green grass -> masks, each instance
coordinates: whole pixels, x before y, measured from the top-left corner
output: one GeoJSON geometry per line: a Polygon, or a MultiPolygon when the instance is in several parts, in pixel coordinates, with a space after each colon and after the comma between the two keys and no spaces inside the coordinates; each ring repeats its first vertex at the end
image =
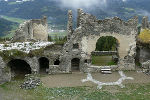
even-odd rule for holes
{"type": "Polygon", "coordinates": [[[17,100],[15,99],[24,100],[150,100],[150,84],[127,84],[125,88],[121,88],[117,86],[104,86],[101,90],[97,89],[94,87],[73,87],[55,88],[49,88],[45,87],[41,84],[40,86],[35,89],[27,90],[20,89],[19,86],[23,81],[19,80],[21,81],[14,81],[0,85],[0,92],[2,96],[2,100],[17,100]]]}
{"type": "Polygon", "coordinates": [[[10,33],[2,37],[3,38],[12,38],[15,33],[16,29],[17,29],[18,25],[13,25],[11,31],[8,32],[10,33]]]}
{"type": "Polygon", "coordinates": [[[6,16],[2,15],[2,19],[3,18],[9,21],[19,23],[19,24],[24,22],[25,21],[27,20],[19,18],[18,18],[6,16]]]}
{"type": "Polygon", "coordinates": [[[49,33],[49,37],[50,35],[54,40],[55,38],[56,37],[63,37],[67,36],[67,32],[66,31],[64,32],[57,32],[49,33]]]}
{"type": "Polygon", "coordinates": [[[10,33],[6,35],[1,38],[12,38],[15,32],[19,25],[20,24],[24,22],[25,20],[26,19],[17,18],[5,16],[2,15],[2,19],[3,17],[4,19],[12,22],[19,23],[15,25],[10,26],[12,27],[10,32],[9,30],[8,33],[10,33]]]}
{"type": "Polygon", "coordinates": [[[95,65],[100,66],[111,65],[115,65],[117,64],[113,61],[112,60],[112,56],[111,55],[109,56],[92,56],[92,64],[95,65]]]}

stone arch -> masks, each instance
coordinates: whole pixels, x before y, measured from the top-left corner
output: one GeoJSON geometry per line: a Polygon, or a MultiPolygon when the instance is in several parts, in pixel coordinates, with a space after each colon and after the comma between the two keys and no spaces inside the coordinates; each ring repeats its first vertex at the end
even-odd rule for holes
{"type": "Polygon", "coordinates": [[[135,40],[132,36],[128,36],[120,34],[114,33],[100,33],[100,35],[90,35],[86,37],[83,37],[81,42],[82,44],[82,50],[88,54],[91,55],[91,52],[95,50],[96,46],[96,43],[99,38],[103,36],[110,36],[115,37],[118,41],[119,45],[118,49],[118,53],[120,58],[124,59],[124,57],[128,55],[128,50],[130,49],[130,45],[135,42],[135,40]]]}
{"type": "Polygon", "coordinates": [[[96,42],[94,51],[91,52],[91,61],[92,65],[99,66],[104,66],[117,65],[118,61],[118,57],[119,59],[118,54],[119,43],[118,41],[115,37],[111,36],[100,36],[96,42]]]}
{"type": "Polygon", "coordinates": [[[71,61],[71,70],[74,71],[79,71],[80,69],[80,59],[78,58],[73,58],[71,61]]]}
{"type": "Polygon", "coordinates": [[[30,66],[25,60],[19,59],[14,59],[10,60],[7,64],[7,65],[10,69],[11,75],[11,77],[20,77],[18,78],[23,77],[24,77],[25,74],[31,74],[32,72],[32,70],[30,66]]]}
{"type": "Polygon", "coordinates": [[[88,54],[89,55],[91,55],[91,52],[95,50],[96,46],[96,43],[99,38],[103,36],[111,36],[115,37],[118,41],[119,44],[118,49],[118,55],[119,59],[118,64],[118,68],[119,70],[122,69],[120,70],[125,69],[134,70],[135,68],[135,61],[134,56],[136,52],[135,49],[136,51],[135,47],[136,49],[136,39],[132,34],[128,35],[119,34],[117,33],[112,33],[109,32],[105,33],[101,33],[98,35],[91,35],[85,36],[83,37],[81,42],[82,46],[82,51],[88,54]]]}
{"type": "MultiPolygon", "coordinates": [[[[112,41],[109,41],[110,39],[113,39],[113,41],[116,44],[115,49],[113,48],[113,50],[111,50],[111,51],[118,51],[119,43],[118,39],[115,38],[115,37],[112,36],[102,36],[97,40],[97,42],[96,42],[96,48],[95,49],[96,51],[110,51],[110,50],[98,50],[102,48],[98,48],[98,46],[103,45],[103,44],[98,44],[98,42],[108,42],[109,43],[112,42],[112,41]],[[109,38],[109,40],[108,39],[109,38]],[[102,40],[103,39],[103,40],[102,40]],[[107,39],[107,40],[106,40],[107,39]],[[97,50],[96,49],[97,49],[97,50]]],[[[113,46],[113,44],[109,46],[113,46]]],[[[107,48],[108,49],[108,48],[107,48]]],[[[111,49],[112,49],[112,48],[111,49]]]]}
{"type": "Polygon", "coordinates": [[[49,68],[49,59],[45,57],[41,57],[38,59],[39,63],[39,72],[42,73],[47,73],[47,71],[49,68]]]}

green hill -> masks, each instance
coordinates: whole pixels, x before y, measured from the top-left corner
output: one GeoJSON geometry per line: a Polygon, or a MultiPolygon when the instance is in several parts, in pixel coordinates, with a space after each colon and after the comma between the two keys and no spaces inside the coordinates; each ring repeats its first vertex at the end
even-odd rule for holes
{"type": "Polygon", "coordinates": [[[18,23],[9,21],[3,18],[0,18],[0,36],[5,36],[11,33],[14,33],[12,32],[14,28],[15,30],[18,25],[18,23]]]}

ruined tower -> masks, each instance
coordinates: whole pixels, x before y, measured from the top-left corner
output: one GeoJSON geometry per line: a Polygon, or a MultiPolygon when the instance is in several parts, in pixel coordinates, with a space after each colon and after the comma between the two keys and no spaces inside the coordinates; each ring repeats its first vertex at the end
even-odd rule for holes
{"type": "Polygon", "coordinates": [[[48,30],[47,17],[45,16],[44,15],[42,19],[34,19],[23,22],[25,23],[20,24],[19,28],[17,29],[14,36],[13,37],[13,41],[24,41],[33,40],[40,41],[38,40],[43,41],[47,41],[48,39],[48,30]]]}

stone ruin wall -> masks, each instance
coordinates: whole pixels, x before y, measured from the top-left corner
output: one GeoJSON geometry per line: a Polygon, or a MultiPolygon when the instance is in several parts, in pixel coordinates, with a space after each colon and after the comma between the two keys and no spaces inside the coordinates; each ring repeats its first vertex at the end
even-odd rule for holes
{"type": "MultiPolygon", "coordinates": [[[[150,45],[148,44],[138,43],[137,58],[139,62],[142,66],[144,72],[149,73],[150,73],[150,45]]],[[[141,32],[145,29],[149,29],[150,31],[150,24],[149,20],[147,16],[144,16],[142,20],[142,23],[141,32]]]]}
{"type": "Polygon", "coordinates": [[[41,19],[34,19],[23,22],[25,23],[20,24],[19,28],[17,29],[13,38],[13,41],[23,41],[34,40],[38,41],[37,40],[43,41],[47,41],[48,39],[48,28],[47,19],[45,16],[41,19]]]}
{"type": "MultiPolygon", "coordinates": [[[[68,68],[68,71],[71,71],[71,63],[70,63],[72,58],[79,58],[80,60],[80,70],[85,70],[87,67],[85,63],[84,64],[84,60],[89,59],[90,59],[92,50],[93,51],[95,51],[96,45],[97,40],[101,37],[104,36],[112,36],[116,38],[119,42],[119,56],[120,56],[119,60],[118,69],[133,70],[135,69],[135,60],[134,58],[136,54],[136,41],[137,31],[138,19],[139,18],[135,17],[127,21],[124,21],[116,17],[110,19],[98,20],[95,16],[85,13],[80,9],[78,11],[77,23],[77,27],[74,31],[70,25],[72,25],[72,22],[68,22],[68,31],[70,40],[66,43],[63,50],[63,54],[62,59],[65,58],[70,58],[63,61],[62,65],[64,68],[66,64],[69,64],[65,67],[68,68]],[[74,50],[73,48],[73,44],[74,44],[77,43],[79,44],[79,48],[78,50],[74,50]],[[72,29],[73,31],[73,32],[71,31],[72,29]]],[[[68,15],[69,20],[73,20],[71,19],[72,14],[70,10],[68,14],[68,15]]]]}
{"type": "MultiPolygon", "coordinates": [[[[138,46],[139,50],[137,51],[138,55],[139,61],[141,64],[147,62],[149,59],[150,61],[150,48],[147,47],[140,44],[138,44],[138,46]]],[[[147,16],[145,16],[144,18],[143,16],[142,23],[141,32],[145,29],[150,29],[150,23],[147,16]]],[[[149,45],[149,47],[150,47],[150,46],[149,45]]]]}
{"type": "Polygon", "coordinates": [[[42,55],[38,55],[33,57],[19,57],[11,58],[5,61],[1,56],[0,59],[0,84],[6,82],[11,81],[11,78],[12,74],[10,66],[8,66],[8,64],[11,60],[16,59],[22,60],[26,62],[30,66],[32,74],[39,74],[40,70],[40,68],[39,59],[43,57],[47,59],[48,59],[49,63],[49,70],[47,70],[48,72],[48,74],[64,73],[66,72],[64,71],[62,71],[59,66],[60,65],[54,65],[54,63],[57,59],[58,61],[61,54],[62,46],[63,45],[53,45],[52,47],[44,50],[42,55]]]}
{"type": "MultiPolygon", "coordinates": [[[[128,70],[135,69],[135,58],[134,60],[136,53],[136,45],[137,27],[138,21],[137,17],[135,17],[127,21],[124,21],[116,17],[108,19],[100,20],[96,19],[96,17],[89,14],[85,13],[80,9],[78,11],[77,24],[77,28],[73,31],[72,11],[68,11],[68,16],[69,16],[67,28],[69,34],[68,35],[68,41],[64,44],[63,48],[59,49],[57,53],[56,50],[50,51],[44,51],[45,55],[49,60],[49,74],[62,73],[70,73],[71,71],[71,60],[74,58],[79,58],[80,60],[80,71],[87,72],[88,72],[90,68],[95,71],[100,71],[100,70],[96,68],[92,68],[91,67],[90,63],[85,63],[85,60],[90,59],[91,59],[91,51],[95,51],[96,45],[97,40],[101,37],[104,36],[112,36],[116,38],[118,40],[119,44],[118,50],[119,54],[119,62],[116,70],[128,70]],[[54,65],[54,61],[57,59],[61,60],[60,61],[60,65],[54,65]],[[76,43],[80,44],[78,49],[74,49],[72,44],[76,44],[76,43]]],[[[47,34],[47,26],[46,19],[44,20],[34,20],[26,21],[22,26],[21,24],[19,29],[18,29],[14,38],[14,40],[17,39],[25,40],[32,39],[41,39],[46,40],[47,34]]],[[[30,66],[33,72],[39,73],[39,63],[38,61],[39,57],[35,57],[31,58],[26,58],[24,59],[30,66]]],[[[0,82],[8,80],[10,80],[10,74],[5,71],[6,66],[7,62],[6,64],[0,57],[1,64],[0,69],[0,82]]],[[[142,25],[142,27],[148,27],[148,25],[142,25]]]]}

